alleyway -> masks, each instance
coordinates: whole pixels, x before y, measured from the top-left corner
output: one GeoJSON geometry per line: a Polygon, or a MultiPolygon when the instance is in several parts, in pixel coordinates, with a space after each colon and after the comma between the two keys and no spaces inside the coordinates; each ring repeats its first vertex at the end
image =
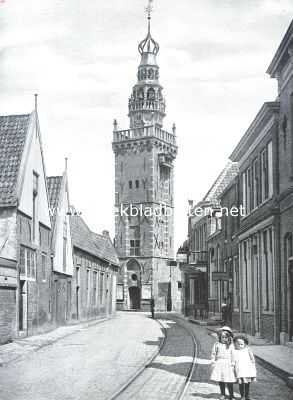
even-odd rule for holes
{"type": "MultiPolygon", "coordinates": [[[[187,374],[192,371],[191,379],[183,398],[187,400],[218,399],[218,388],[209,381],[209,354],[214,339],[206,333],[205,328],[190,324],[172,314],[164,315],[157,315],[158,321],[154,321],[145,314],[137,313],[118,313],[116,318],[86,328],[82,328],[77,332],[35,352],[31,352],[26,358],[0,367],[0,386],[1,400],[109,400],[116,394],[116,399],[171,400],[182,394],[187,374]],[[130,380],[139,369],[142,373],[132,382],[130,380]],[[194,351],[197,357],[192,370],[194,351]],[[140,368],[148,361],[148,369],[140,368]],[[193,342],[192,333],[196,339],[196,347],[193,342]],[[125,389],[119,394],[121,388],[125,389]]],[[[252,387],[252,398],[256,400],[279,399],[288,400],[293,399],[293,393],[284,382],[260,366],[258,366],[258,382],[252,387]]]]}

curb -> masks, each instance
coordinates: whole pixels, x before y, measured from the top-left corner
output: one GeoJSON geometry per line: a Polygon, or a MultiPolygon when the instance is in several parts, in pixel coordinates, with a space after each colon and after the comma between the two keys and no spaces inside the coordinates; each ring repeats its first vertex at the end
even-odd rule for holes
{"type": "Polygon", "coordinates": [[[293,389],[293,377],[287,372],[282,369],[258,356],[254,353],[254,355],[258,363],[265,368],[271,372],[275,375],[276,375],[284,381],[286,382],[287,386],[293,389]]]}

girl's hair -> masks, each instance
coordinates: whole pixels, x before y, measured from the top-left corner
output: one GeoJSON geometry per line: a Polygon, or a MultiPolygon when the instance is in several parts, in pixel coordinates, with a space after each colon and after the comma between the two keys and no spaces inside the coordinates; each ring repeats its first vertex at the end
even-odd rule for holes
{"type": "Polygon", "coordinates": [[[224,333],[227,337],[228,335],[228,344],[230,345],[232,343],[233,339],[233,334],[230,332],[225,330],[221,330],[217,332],[218,339],[221,343],[221,338],[224,333]]]}
{"type": "Polygon", "coordinates": [[[233,340],[235,344],[238,339],[239,339],[243,340],[246,345],[250,344],[249,343],[248,338],[246,336],[242,335],[239,335],[235,336],[233,340]]]}

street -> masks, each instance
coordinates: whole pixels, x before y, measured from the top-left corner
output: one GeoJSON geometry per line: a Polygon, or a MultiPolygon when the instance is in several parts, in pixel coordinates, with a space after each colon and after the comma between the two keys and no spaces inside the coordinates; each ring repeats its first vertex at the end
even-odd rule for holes
{"type": "MultiPolygon", "coordinates": [[[[182,398],[190,400],[219,399],[219,388],[209,381],[209,357],[214,338],[208,334],[206,328],[191,324],[173,314],[156,315],[158,321],[152,319],[145,313],[119,312],[116,318],[85,328],[37,351],[32,352],[24,358],[1,367],[0,382],[1,400],[64,400],[111,399],[115,395],[117,399],[174,399],[181,395],[185,384],[186,376],[191,369],[194,349],[191,333],[195,335],[197,354],[191,379],[182,398]],[[131,379],[137,371],[141,372],[132,382],[131,379]],[[148,362],[147,368],[141,368],[148,362]],[[167,333],[166,340],[162,340],[167,333]]],[[[293,400],[293,393],[283,381],[262,367],[258,365],[258,378],[251,391],[252,399],[293,400]]],[[[239,399],[238,390],[234,390],[239,399]]]]}

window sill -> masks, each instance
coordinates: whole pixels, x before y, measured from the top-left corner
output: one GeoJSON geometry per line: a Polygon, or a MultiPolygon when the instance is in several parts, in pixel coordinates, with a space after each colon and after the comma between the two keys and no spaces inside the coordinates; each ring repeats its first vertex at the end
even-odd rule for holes
{"type": "Polygon", "coordinates": [[[20,275],[20,279],[23,280],[34,282],[36,281],[36,278],[27,277],[26,275],[20,275]]]}
{"type": "Polygon", "coordinates": [[[254,214],[258,210],[270,201],[273,197],[273,194],[272,196],[266,199],[256,207],[252,210],[246,215],[241,217],[240,220],[241,221],[242,221],[254,214]]]}
{"type": "Polygon", "coordinates": [[[268,315],[272,316],[276,313],[274,311],[262,310],[262,314],[264,315],[268,315]]]}

